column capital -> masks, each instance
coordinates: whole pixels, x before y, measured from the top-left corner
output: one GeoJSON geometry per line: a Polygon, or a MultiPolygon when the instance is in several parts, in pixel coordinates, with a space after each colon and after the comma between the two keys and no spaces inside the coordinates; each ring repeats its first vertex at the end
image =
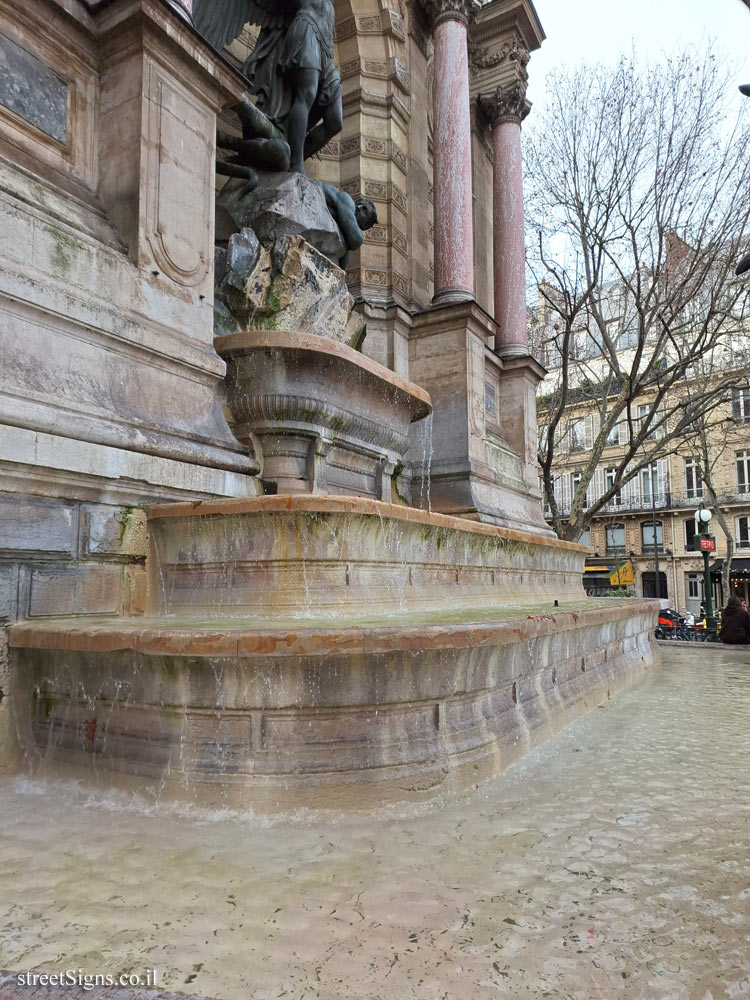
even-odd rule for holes
{"type": "Polygon", "coordinates": [[[526,80],[519,79],[507,86],[499,86],[492,92],[478,95],[478,102],[481,109],[493,126],[507,122],[517,123],[519,127],[531,109],[531,104],[526,98],[526,80]]]}
{"type": "Polygon", "coordinates": [[[475,15],[475,7],[474,0],[420,0],[421,4],[431,23],[433,29],[445,20],[456,20],[468,27],[475,15]]]}

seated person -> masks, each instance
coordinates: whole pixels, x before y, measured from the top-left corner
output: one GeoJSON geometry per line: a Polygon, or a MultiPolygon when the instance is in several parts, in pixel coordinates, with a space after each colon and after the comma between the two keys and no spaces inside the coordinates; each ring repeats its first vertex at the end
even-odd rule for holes
{"type": "Polygon", "coordinates": [[[733,596],[728,599],[727,605],[722,614],[722,621],[718,639],[723,643],[730,644],[745,644],[750,643],[750,615],[745,608],[743,603],[739,597],[733,596]]]}

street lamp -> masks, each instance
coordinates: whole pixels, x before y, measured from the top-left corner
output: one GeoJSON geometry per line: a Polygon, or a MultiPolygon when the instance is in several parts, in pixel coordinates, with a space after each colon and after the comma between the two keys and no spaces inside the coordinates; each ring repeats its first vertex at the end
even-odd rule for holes
{"type": "Polygon", "coordinates": [[[709,565],[709,553],[715,551],[715,538],[709,534],[709,525],[712,518],[712,512],[701,504],[695,514],[696,536],[699,540],[699,547],[702,553],[704,562],[704,593],[706,616],[706,627],[711,629],[715,628],[709,565]]]}

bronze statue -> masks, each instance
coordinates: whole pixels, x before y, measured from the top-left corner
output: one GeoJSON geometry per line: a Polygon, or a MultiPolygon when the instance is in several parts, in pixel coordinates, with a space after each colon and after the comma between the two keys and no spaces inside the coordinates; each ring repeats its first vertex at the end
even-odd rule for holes
{"type": "Polygon", "coordinates": [[[244,68],[256,106],[290,146],[290,170],[305,174],[304,161],[321,150],[343,127],[341,80],[334,61],[333,48],[334,6],[332,0],[195,0],[193,14],[197,29],[212,46],[219,50],[239,35],[247,22],[261,27],[257,42],[244,68]]]}
{"type": "Polygon", "coordinates": [[[341,231],[347,250],[337,262],[342,269],[346,269],[349,252],[360,248],[364,241],[364,233],[379,222],[375,205],[370,199],[360,198],[355,202],[349,194],[330,184],[319,182],[324,193],[329,211],[341,231]]]}

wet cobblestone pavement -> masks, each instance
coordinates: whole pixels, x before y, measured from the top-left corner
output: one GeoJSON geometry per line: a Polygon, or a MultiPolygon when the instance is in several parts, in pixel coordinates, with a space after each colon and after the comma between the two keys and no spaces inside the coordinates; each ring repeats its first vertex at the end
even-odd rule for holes
{"type": "Polygon", "coordinates": [[[174,813],[112,793],[92,794],[75,785],[11,778],[0,781],[0,968],[116,973],[157,969],[160,988],[223,998],[425,998],[644,998],[648,1000],[712,1000],[750,997],[750,655],[739,651],[664,648],[662,665],[637,689],[608,702],[470,796],[439,805],[420,815],[319,823],[312,815],[270,827],[250,816],[174,813]]]}

